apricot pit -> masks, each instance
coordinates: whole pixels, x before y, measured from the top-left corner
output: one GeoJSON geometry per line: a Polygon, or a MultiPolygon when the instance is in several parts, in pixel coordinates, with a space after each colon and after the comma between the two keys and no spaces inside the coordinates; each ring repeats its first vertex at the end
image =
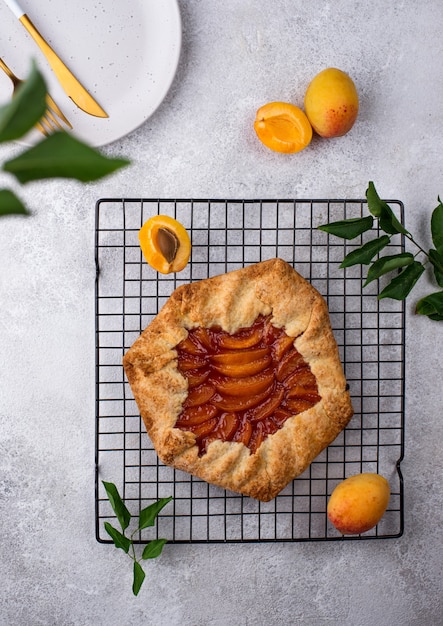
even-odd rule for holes
{"type": "Polygon", "coordinates": [[[185,228],[176,220],[170,216],[162,215],[152,217],[145,222],[139,232],[139,239],[142,252],[146,261],[157,271],[164,274],[181,271],[188,263],[191,251],[191,243],[190,238],[185,228]]]}

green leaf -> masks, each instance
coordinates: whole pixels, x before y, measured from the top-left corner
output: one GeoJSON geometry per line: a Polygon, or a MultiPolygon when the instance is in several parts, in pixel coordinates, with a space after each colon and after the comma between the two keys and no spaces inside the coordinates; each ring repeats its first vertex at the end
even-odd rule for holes
{"type": "Polygon", "coordinates": [[[19,198],[11,191],[7,189],[0,189],[0,216],[13,215],[31,215],[27,209],[23,204],[19,198]]]}
{"type": "Polygon", "coordinates": [[[390,207],[385,201],[381,200],[372,181],[370,181],[366,192],[366,196],[368,204],[368,208],[371,214],[378,218],[381,229],[388,234],[395,234],[400,233],[405,234],[409,234],[397,218],[390,207]]]}
{"type": "Polygon", "coordinates": [[[102,483],[104,486],[110,503],[118,519],[120,524],[123,531],[128,527],[131,517],[131,515],[122,500],[116,487],[114,483],[102,481],[102,483]]]}
{"type": "Polygon", "coordinates": [[[390,238],[386,235],[370,241],[346,255],[339,268],[345,268],[353,265],[360,264],[366,265],[370,263],[375,255],[390,243],[390,238]]]}
{"type": "Polygon", "coordinates": [[[139,518],[139,530],[149,527],[154,525],[156,519],[159,513],[172,499],[172,496],[167,498],[162,498],[140,511],[139,518]]]}
{"type": "Polygon", "coordinates": [[[49,136],[17,157],[5,163],[3,169],[12,174],[23,184],[35,180],[51,178],[67,178],[76,179],[82,182],[88,182],[97,180],[129,164],[129,160],[118,158],[109,158],[65,132],[61,131],[49,136]]]}
{"type": "Polygon", "coordinates": [[[46,108],[46,86],[43,77],[37,69],[34,62],[29,75],[16,91],[8,104],[0,107],[0,142],[4,142],[14,140],[24,136],[42,117],[46,108]]]}
{"type": "Polygon", "coordinates": [[[443,315],[437,314],[429,314],[428,316],[431,320],[436,321],[443,321],[443,315]]]}
{"type": "Polygon", "coordinates": [[[431,217],[431,228],[432,240],[437,250],[440,254],[443,254],[443,205],[438,197],[439,204],[434,210],[431,217]]]}
{"type": "Polygon", "coordinates": [[[432,265],[433,265],[434,273],[437,283],[441,287],[443,287],[443,253],[439,253],[437,250],[431,249],[429,251],[429,259],[432,265]]]}
{"type": "Polygon", "coordinates": [[[389,272],[411,264],[414,260],[414,256],[410,253],[401,253],[401,254],[382,257],[373,263],[369,269],[366,281],[365,280],[364,287],[374,280],[389,272]]]}
{"type": "Polygon", "coordinates": [[[116,547],[122,549],[126,553],[128,553],[132,543],[130,539],[125,536],[119,531],[112,526],[109,522],[105,522],[104,525],[105,529],[112,539],[116,547]]]}
{"type": "Polygon", "coordinates": [[[142,568],[138,561],[134,561],[133,574],[133,584],[132,588],[134,596],[137,596],[140,590],[145,578],[145,573],[142,568]]]}
{"type": "Polygon", "coordinates": [[[374,220],[372,216],[368,216],[361,218],[353,218],[334,222],[318,226],[318,229],[347,240],[353,239],[372,228],[374,220]]]}
{"type": "Polygon", "coordinates": [[[443,290],[429,295],[423,298],[417,303],[416,308],[416,313],[427,316],[431,319],[437,321],[443,320],[443,290]]]}
{"type": "Polygon", "coordinates": [[[142,554],[142,558],[144,560],[158,557],[161,553],[165,544],[167,543],[167,539],[156,539],[150,541],[145,547],[142,554]]]}
{"type": "Polygon", "coordinates": [[[424,266],[420,263],[416,261],[409,265],[385,287],[379,295],[379,299],[388,297],[397,300],[404,300],[412,289],[419,278],[425,270],[424,266]]]}

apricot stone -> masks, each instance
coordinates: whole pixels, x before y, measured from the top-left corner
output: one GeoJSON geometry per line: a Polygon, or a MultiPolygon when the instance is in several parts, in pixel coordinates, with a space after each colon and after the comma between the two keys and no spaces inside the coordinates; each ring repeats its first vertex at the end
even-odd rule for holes
{"type": "Polygon", "coordinates": [[[313,128],[318,135],[328,138],[341,136],[347,133],[355,123],[359,108],[359,100],[356,88],[354,83],[347,73],[335,68],[327,68],[315,76],[309,85],[305,94],[304,105],[305,112],[313,128]]]}
{"type": "Polygon", "coordinates": [[[188,233],[181,223],[167,215],[155,215],[148,219],[143,225],[139,231],[139,239],[141,250],[146,261],[156,270],[164,274],[181,271],[187,265],[191,252],[191,241],[188,233]]]}
{"type": "Polygon", "coordinates": [[[327,506],[327,515],[332,524],[344,535],[364,533],[376,526],[386,511],[390,496],[390,489],[388,481],[381,475],[374,473],[362,473],[348,478],[337,485],[332,493],[327,506]]]}

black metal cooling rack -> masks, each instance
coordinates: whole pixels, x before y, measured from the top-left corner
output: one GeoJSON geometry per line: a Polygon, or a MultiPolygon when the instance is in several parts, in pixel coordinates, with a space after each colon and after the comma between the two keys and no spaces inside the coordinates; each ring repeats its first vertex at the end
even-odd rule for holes
{"type": "MultiPolygon", "coordinates": [[[[403,534],[403,482],[400,466],[404,450],[404,308],[402,302],[375,298],[381,286],[377,281],[362,290],[365,274],[360,265],[341,270],[339,266],[345,254],[364,241],[364,237],[347,242],[317,230],[318,224],[366,214],[366,200],[269,200],[101,199],[96,206],[96,536],[99,542],[110,542],[103,522],[115,518],[100,481],[114,481],[133,515],[156,499],[173,495],[173,501],[161,512],[155,531],[137,536],[140,543],[155,537],[167,537],[171,543],[306,541],[394,538],[403,534]],[[121,365],[122,356],[179,284],[198,280],[277,256],[289,262],[325,296],[356,412],[349,425],[309,468],[269,503],[259,502],[218,488],[160,463],[145,430],[121,365]],[[351,474],[377,471],[390,481],[391,497],[388,510],[376,528],[363,535],[342,537],[326,519],[327,500],[336,484],[351,474]],[[187,229],[192,239],[192,259],[180,274],[159,275],[142,259],[137,232],[146,219],[155,214],[167,214],[179,220],[187,229]]],[[[390,254],[404,251],[404,238],[390,242],[390,254]]],[[[396,200],[388,202],[403,220],[403,205],[396,200]]]]}

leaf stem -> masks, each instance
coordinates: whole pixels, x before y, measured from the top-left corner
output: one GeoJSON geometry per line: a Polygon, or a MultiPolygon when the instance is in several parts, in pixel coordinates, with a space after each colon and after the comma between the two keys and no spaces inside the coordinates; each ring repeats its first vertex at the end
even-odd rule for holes
{"type": "Polygon", "coordinates": [[[429,255],[423,247],[418,244],[410,233],[405,233],[405,237],[409,239],[428,259],[429,261],[429,255]]]}
{"type": "Polygon", "coordinates": [[[131,546],[132,554],[131,558],[135,561],[137,561],[136,553],[135,551],[135,547],[134,543],[132,539],[133,533],[131,536],[131,546]]]}

